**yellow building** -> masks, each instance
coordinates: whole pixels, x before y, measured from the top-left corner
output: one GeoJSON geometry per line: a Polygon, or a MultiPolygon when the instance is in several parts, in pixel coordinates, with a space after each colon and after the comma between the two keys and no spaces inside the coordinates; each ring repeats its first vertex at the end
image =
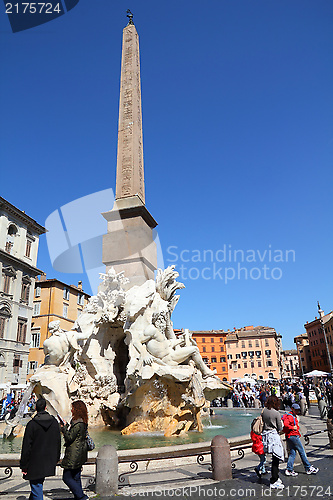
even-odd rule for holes
{"type": "Polygon", "coordinates": [[[280,379],[281,375],[281,352],[282,350],[281,337],[273,328],[260,326],[247,326],[241,329],[235,330],[227,334],[225,342],[228,365],[228,373],[229,381],[233,381],[246,376],[252,376],[260,380],[271,379],[271,378],[280,379]]]}
{"type": "Polygon", "coordinates": [[[87,303],[90,296],[82,290],[82,282],[79,282],[77,286],[72,285],[68,285],[56,279],[46,279],[45,275],[35,282],[35,290],[33,302],[33,313],[31,331],[31,339],[28,362],[28,380],[34,372],[44,361],[43,343],[50,335],[48,329],[48,325],[51,321],[60,320],[60,327],[64,330],[68,331],[72,328],[75,321],[87,303]]]}

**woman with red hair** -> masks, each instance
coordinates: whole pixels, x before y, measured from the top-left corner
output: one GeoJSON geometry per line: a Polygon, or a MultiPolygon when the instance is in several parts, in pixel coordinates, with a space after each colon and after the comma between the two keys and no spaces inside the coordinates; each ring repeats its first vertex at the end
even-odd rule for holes
{"type": "Polygon", "coordinates": [[[62,461],[63,473],[63,481],[69,488],[73,494],[75,500],[88,500],[88,496],[84,494],[82,487],[81,478],[82,465],[87,461],[87,442],[86,440],[88,424],[88,414],[86,404],[82,401],[79,400],[72,403],[72,419],[70,425],[61,425],[61,431],[63,434],[65,442],[65,455],[62,461]]]}

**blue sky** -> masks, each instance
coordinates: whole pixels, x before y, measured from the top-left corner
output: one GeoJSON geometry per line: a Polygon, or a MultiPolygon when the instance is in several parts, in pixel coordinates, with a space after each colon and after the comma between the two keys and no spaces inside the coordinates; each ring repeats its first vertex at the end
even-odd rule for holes
{"type": "MultiPolygon", "coordinates": [[[[253,325],[270,325],[282,334],[284,348],[293,348],[293,337],[304,331],[303,323],[314,318],[318,299],[326,313],[333,308],[332,287],[332,208],[333,97],[332,31],[333,3],[327,0],[245,0],[132,2],[101,0],[82,0],[68,14],[42,26],[13,34],[1,4],[0,8],[1,82],[0,127],[1,195],[42,224],[52,212],[78,198],[115,186],[118,108],[122,29],[127,24],[126,11],[130,7],[140,37],[146,191],[146,205],[159,224],[157,228],[166,265],[173,261],[182,272],[186,287],[174,313],[174,327],[196,329],[225,329],[253,325]],[[255,262],[241,262],[232,258],[230,263],[221,261],[224,248],[243,251],[244,257],[255,254],[255,262]],[[210,262],[198,262],[206,249],[210,262]],[[294,257],[285,262],[288,249],[294,257]],[[225,283],[225,273],[235,277],[225,283]],[[238,279],[238,265],[245,268],[238,279]]],[[[56,272],[52,267],[44,235],[41,239],[38,266],[48,275],[72,284],[83,278],[85,290],[90,291],[86,276],[56,272]]]]}

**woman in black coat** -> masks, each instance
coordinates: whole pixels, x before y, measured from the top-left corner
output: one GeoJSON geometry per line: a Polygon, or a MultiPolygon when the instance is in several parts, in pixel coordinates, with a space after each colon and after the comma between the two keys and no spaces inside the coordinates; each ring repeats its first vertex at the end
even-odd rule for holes
{"type": "Polygon", "coordinates": [[[72,403],[72,419],[69,427],[62,425],[60,430],[63,434],[65,442],[65,454],[61,465],[64,469],[63,474],[63,481],[69,488],[73,494],[75,500],[87,500],[88,496],[84,494],[82,487],[81,478],[82,465],[87,461],[87,443],[86,439],[88,424],[88,414],[86,404],[82,401],[79,400],[72,403]]]}

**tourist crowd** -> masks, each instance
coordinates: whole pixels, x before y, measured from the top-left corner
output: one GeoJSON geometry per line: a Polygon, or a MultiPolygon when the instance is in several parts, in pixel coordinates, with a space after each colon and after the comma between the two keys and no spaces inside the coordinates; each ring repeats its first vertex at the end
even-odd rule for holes
{"type": "MultiPolygon", "coordinates": [[[[14,394],[14,392],[10,392],[4,397],[0,401],[0,420],[5,420],[14,418],[17,412],[21,402],[23,394],[22,393],[14,394]]],[[[36,400],[36,396],[33,394],[29,399],[23,410],[23,415],[25,416],[33,414],[35,410],[36,400]]]]}

